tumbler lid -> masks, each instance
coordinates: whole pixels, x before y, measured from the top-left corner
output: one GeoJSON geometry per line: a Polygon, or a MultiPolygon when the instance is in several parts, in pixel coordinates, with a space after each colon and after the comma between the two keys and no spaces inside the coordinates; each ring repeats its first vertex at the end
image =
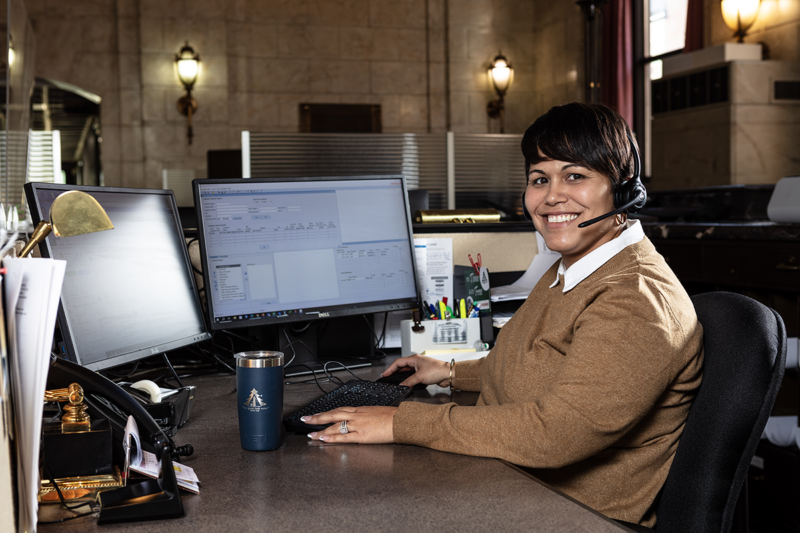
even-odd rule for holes
{"type": "Polygon", "coordinates": [[[275,367],[283,365],[284,355],[282,352],[272,351],[250,351],[248,352],[241,352],[234,355],[237,367],[259,368],[268,367],[275,367]]]}

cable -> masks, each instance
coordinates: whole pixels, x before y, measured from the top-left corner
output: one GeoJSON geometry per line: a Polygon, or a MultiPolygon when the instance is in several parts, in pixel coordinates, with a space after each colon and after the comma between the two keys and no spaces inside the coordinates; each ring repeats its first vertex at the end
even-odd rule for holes
{"type": "Polygon", "coordinates": [[[184,388],[184,385],[177,373],[173,367],[166,354],[167,353],[162,353],[163,360],[164,360],[167,366],[171,372],[174,376],[180,388],[184,388]]]}
{"type": "Polygon", "coordinates": [[[122,371],[122,372],[111,369],[107,370],[107,373],[115,377],[115,378],[119,378],[123,379],[128,377],[135,373],[139,366],[139,362],[138,361],[133,364],[133,368],[127,372],[122,371]]]}
{"type": "MultiPolygon", "coordinates": [[[[302,367],[306,368],[311,372],[314,379],[318,387],[323,393],[323,394],[327,394],[328,391],[325,391],[320,384],[319,380],[317,378],[316,372],[312,368],[307,365],[300,363],[298,363],[292,366],[297,367],[302,367]]],[[[296,382],[284,382],[288,385],[295,383],[296,382]]],[[[289,368],[288,365],[285,370],[289,368]]],[[[300,381],[296,383],[301,383],[300,381]]],[[[310,380],[307,381],[310,382],[310,380]]]]}
{"type": "Polygon", "coordinates": [[[295,328],[293,323],[290,323],[289,326],[292,330],[293,333],[300,333],[304,332],[309,329],[309,328],[312,324],[312,322],[311,321],[307,321],[304,327],[300,328],[295,328]]]}
{"type": "MultiPolygon", "coordinates": [[[[336,361],[330,361],[324,364],[326,369],[327,365],[332,363],[337,364],[341,366],[341,369],[333,370],[336,371],[341,370],[345,370],[349,372],[353,377],[362,381],[367,381],[360,377],[355,375],[350,369],[340,362],[336,361]]],[[[344,382],[340,379],[337,377],[338,380],[343,384],[344,382]]]]}

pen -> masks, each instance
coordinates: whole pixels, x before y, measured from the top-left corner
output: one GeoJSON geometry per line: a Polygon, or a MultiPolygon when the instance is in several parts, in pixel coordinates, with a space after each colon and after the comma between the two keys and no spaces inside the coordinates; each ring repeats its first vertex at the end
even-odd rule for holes
{"type": "Polygon", "coordinates": [[[472,257],[471,254],[468,254],[468,258],[474,270],[476,276],[479,276],[480,274],[479,269],[475,262],[474,262],[472,257]]]}

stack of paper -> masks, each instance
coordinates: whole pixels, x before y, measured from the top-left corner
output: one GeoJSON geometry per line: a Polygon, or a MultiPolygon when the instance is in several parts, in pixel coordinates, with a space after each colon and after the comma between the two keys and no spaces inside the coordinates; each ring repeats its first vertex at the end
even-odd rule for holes
{"type": "Polygon", "coordinates": [[[37,522],[39,480],[39,459],[43,403],[58,305],[67,262],[50,259],[6,259],[2,261],[6,271],[4,282],[4,297],[14,412],[17,461],[17,483],[19,499],[19,518],[18,531],[35,531],[37,522]]]}
{"type": "Polygon", "coordinates": [[[510,285],[493,288],[491,290],[491,301],[495,302],[515,300],[523,300],[527,298],[532,290],[547,270],[561,257],[559,253],[551,251],[547,248],[543,238],[538,232],[536,235],[538,250],[527,270],[520,279],[510,285]]]}

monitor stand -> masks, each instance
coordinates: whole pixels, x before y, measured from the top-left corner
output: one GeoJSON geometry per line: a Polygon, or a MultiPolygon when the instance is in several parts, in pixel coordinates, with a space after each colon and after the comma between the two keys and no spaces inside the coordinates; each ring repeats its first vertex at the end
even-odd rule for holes
{"type": "Polygon", "coordinates": [[[277,330],[279,350],[283,352],[286,366],[285,377],[325,372],[326,367],[329,372],[346,369],[350,369],[369,366],[383,358],[376,357],[374,348],[375,340],[372,325],[373,314],[348,316],[303,323],[294,323],[278,326],[277,330]]]}

